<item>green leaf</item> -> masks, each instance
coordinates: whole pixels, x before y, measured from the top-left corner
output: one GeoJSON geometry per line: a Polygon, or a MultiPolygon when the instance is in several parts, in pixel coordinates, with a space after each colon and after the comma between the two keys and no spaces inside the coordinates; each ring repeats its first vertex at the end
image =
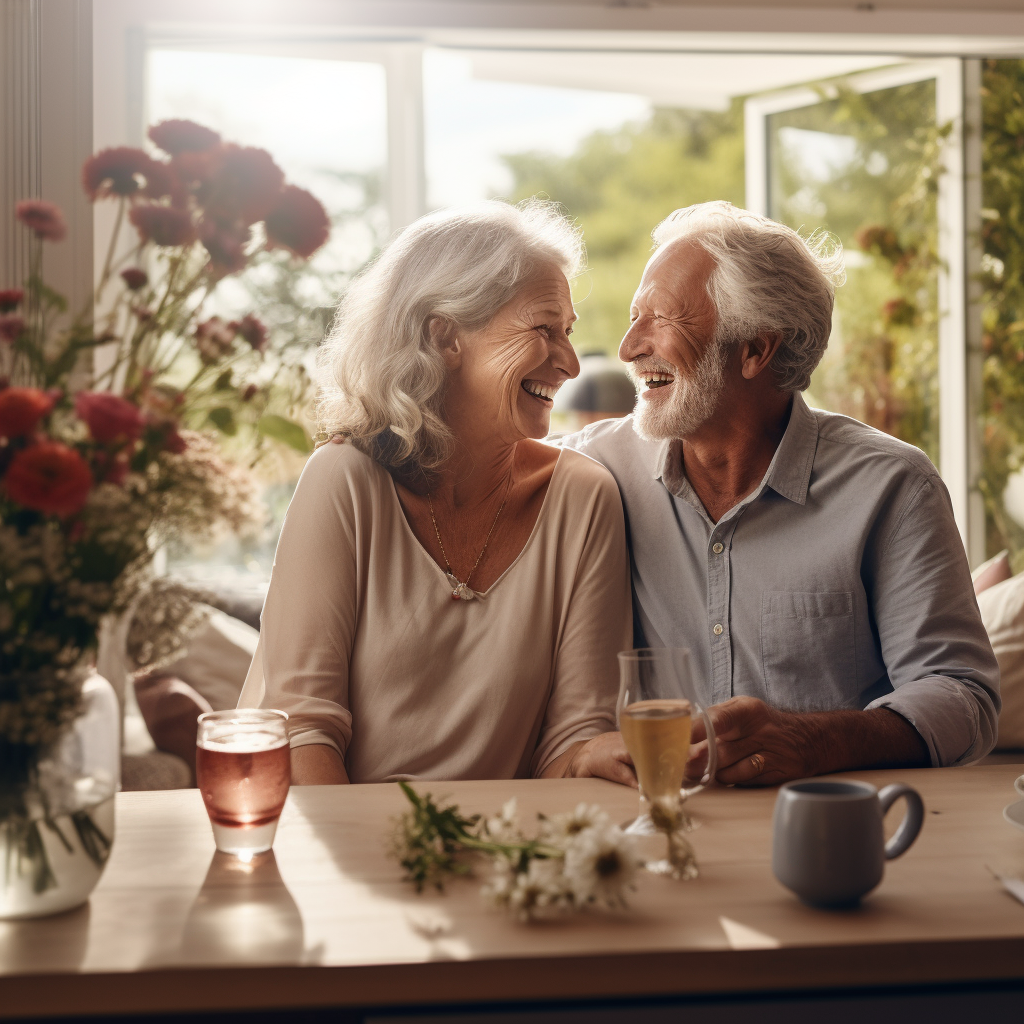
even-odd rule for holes
{"type": "Polygon", "coordinates": [[[267,413],[262,416],[258,422],[257,428],[260,433],[279,441],[302,453],[309,453],[313,447],[312,442],[304,428],[299,424],[277,414],[267,413]]]}
{"type": "Polygon", "coordinates": [[[210,410],[208,414],[208,419],[220,430],[225,434],[232,436],[236,434],[237,428],[233,410],[228,407],[222,406],[210,410]]]}

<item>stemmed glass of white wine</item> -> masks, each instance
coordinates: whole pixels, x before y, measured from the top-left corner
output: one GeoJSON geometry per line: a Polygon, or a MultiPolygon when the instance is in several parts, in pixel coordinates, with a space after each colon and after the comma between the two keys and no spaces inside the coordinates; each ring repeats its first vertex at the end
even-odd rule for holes
{"type": "MultiPolygon", "coordinates": [[[[629,834],[648,836],[668,832],[671,846],[673,834],[682,830],[681,801],[699,792],[714,778],[717,767],[717,752],[713,727],[698,698],[690,651],[685,648],[644,648],[619,653],[620,689],[617,704],[618,723],[625,745],[633,760],[640,787],[640,814],[625,830],[629,834]],[[683,781],[690,750],[692,722],[697,715],[704,720],[708,743],[708,760],[705,774],[697,785],[684,789],[683,781]]],[[[672,865],[665,861],[661,866],[669,872],[672,865]]]]}

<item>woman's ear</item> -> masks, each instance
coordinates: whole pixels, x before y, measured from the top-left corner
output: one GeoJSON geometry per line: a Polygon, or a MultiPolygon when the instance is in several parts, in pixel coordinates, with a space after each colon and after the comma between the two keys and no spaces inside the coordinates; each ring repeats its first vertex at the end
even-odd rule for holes
{"type": "Polygon", "coordinates": [[[428,322],[428,329],[431,342],[441,354],[449,370],[456,370],[461,366],[462,354],[462,347],[456,328],[454,324],[440,317],[431,317],[428,322]]]}

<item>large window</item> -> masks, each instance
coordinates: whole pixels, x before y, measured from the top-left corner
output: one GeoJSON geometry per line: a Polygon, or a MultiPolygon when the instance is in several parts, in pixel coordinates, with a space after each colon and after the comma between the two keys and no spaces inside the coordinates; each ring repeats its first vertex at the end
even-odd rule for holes
{"type": "MultiPolygon", "coordinates": [[[[614,354],[627,325],[629,301],[650,252],[652,227],[676,207],[720,197],[767,213],[807,233],[824,228],[840,237],[848,256],[848,284],[838,293],[833,345],[811,383],[811,402],[852,415],[919,446],[937,463],[948,485],[972,563],[1003,545],[1024,549],[1024,426],[1020,426],[1024,300],[1017,301],[1016,167],[1021,66],[1017,61],[991,61],[985,72],[985,202],[971,188],[982,166],[973,117],[983,95],[971,60],[830,52],[684,52],[684,38],[605,33],[595,49],[596,36],[541,31],[349,29],[240,33],[193,21],[175,25],[166,4],[150,26],[130,34],[128,69],[139,68],[137,125],[164,117],[193,117],[241,143],[269,148],[292,179],[318,193],[337,222],[334,240],[305,281],[290,285],[293,316],[308,319],[310,352],[345,284],[391,233],[430,209],[490,197],[521,199],[538,194],[559,201],[584,229],[590,270],[576,285],[579,349],[614,354]]],[[[281,509],[302,459],[282,451],[266,466],[269,494],[281,509]]],[[[216,554],[213,559],[265,578],[274,539],[272,530],[261,550],[216,554]]],[[[215,297],[228,310],[270,283],[251,281],[215,297]]]]}

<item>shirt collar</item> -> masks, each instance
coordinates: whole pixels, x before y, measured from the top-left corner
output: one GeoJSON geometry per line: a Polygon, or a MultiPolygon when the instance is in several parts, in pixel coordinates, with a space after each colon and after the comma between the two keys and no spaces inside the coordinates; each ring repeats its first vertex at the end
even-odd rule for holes
{"type": "MultiPolygon", "coordinates": [[[[805,504],[818,436],[817,420],[799,392],[795,392],[788,424],[782,440],[761,483],[750,497],[755,498],[767,485],[782,496],[798,504],[805,504]]],[[[676,471],[676,465],[681,466],[678,440],[664,440],[654,446],[651,456],[653,477],[661,480],[671,490],[688,492],[692,490],[684,473],[676,471]]]]}

